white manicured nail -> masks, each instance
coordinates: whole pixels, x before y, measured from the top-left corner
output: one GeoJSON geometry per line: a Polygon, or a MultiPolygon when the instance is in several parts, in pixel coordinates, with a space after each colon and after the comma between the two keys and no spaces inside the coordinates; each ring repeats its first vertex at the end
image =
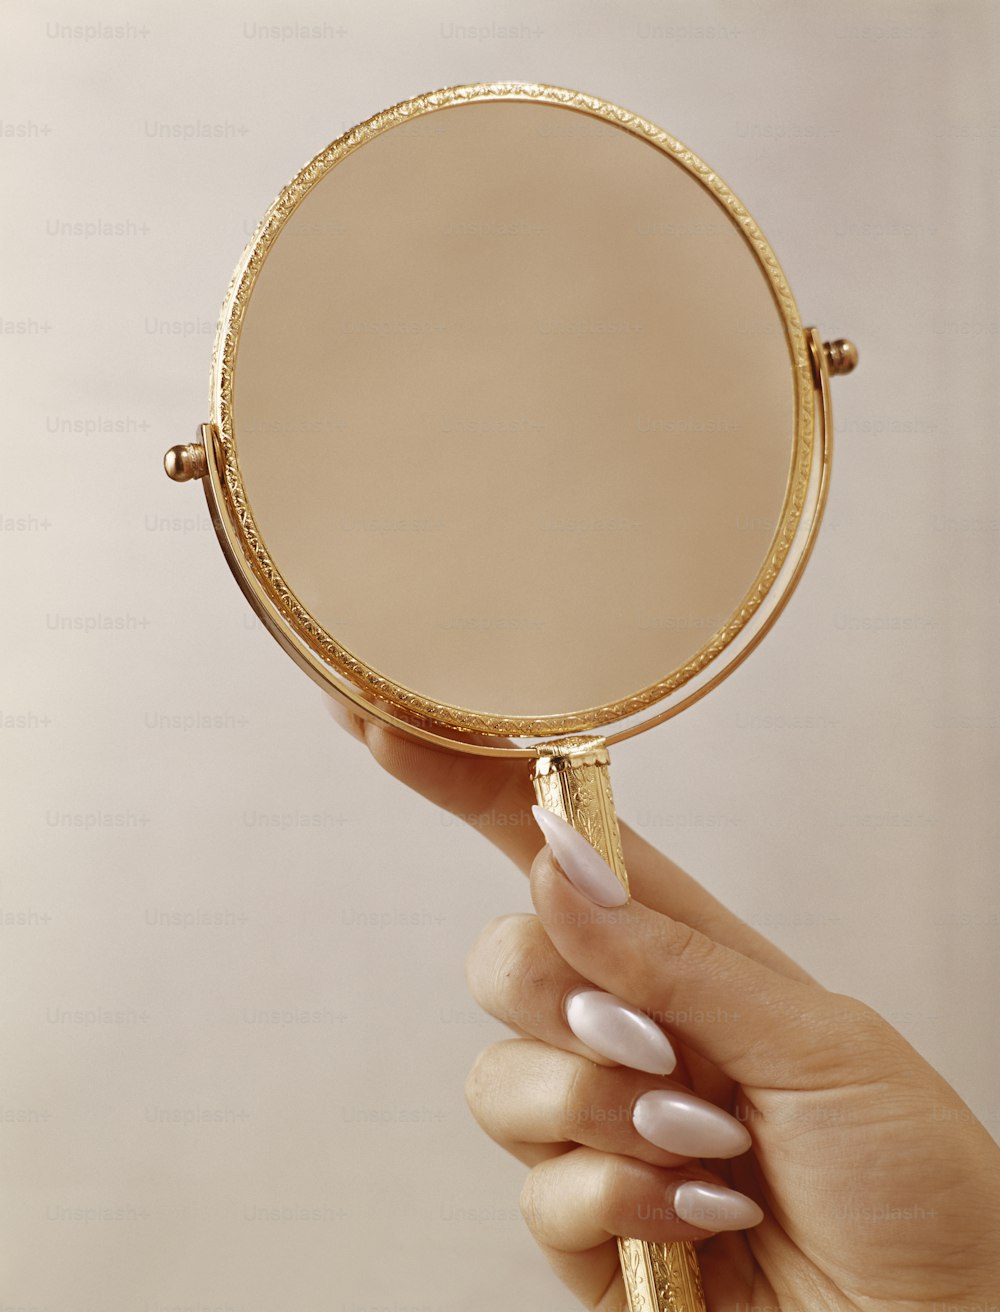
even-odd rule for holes
{"type": "Polygon", "coordinates": [[[642,1137],[664,1150],[687,1157],[732,1158],[744,1152],[751,1146],[751,1137],[745,1126],[735,1118],[716,1106],[684,1091],[676,1090],[651,1090],[638,1099],[633,1109],[633,1124],[642,1137]]]}
{"type": "MultiPolygon", "coordinates": [[[[669,1074],[676,1067],[676,1055],[666,1035],[650,1017],[611,994],[601,990],[581,988],[572,993],[566,1001],[565,1012],[568,1025],[576,1037],[600,1055],[634,1070],[661,1075],[669,1074]]],[[[705,1155],[699,1152],[689,1155],[700,1156],[705,1155]]]]}
{"type": "Polygon", "coordinates": [[[735,1191],[719,1185],[696,1181],[688,1181],[679,1186],[674,1193],[673,1208],[678,1218],[707,1231],[722,1231],[744,1229],[758,1224],[764,1218],[762,1210],[753,1200],[735,1191]]]}
{"type": "Polygon", "coordinates": [[[624,905],[629,901],[629,897],[611,868],[585,838],[561,817],[536,805],[532,807],[532,813],[556,859],[570,881],[588,899],[600,906],[615,907],[624,905]]]}

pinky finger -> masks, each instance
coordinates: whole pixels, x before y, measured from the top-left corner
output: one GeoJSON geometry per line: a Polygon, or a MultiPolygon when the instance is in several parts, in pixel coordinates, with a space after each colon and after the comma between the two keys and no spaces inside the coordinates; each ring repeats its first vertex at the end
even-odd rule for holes
{"type": "Polygon", "coordinates": [[[530,1171],[521,1194],[521,1210],[530,1231],[561,1280],[590,1308],[597,1308],[615,1282],[619,1267],[617,1235],[659,1243],[702,1240],[717,1232],[746,1229],[763,1220],[761,1208],[749,1198],[725,1186],[716,1176],[693,1166],[682,1169],[657,1168],[630,1158],[613,1156],[584,1146],[539,1163],[530,1171]]]}

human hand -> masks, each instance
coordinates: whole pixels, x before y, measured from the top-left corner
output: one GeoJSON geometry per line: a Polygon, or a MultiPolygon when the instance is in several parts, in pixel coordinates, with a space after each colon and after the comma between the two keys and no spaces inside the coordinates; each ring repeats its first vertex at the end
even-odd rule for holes
{"type": "Polygon", "coordinates": [[[553,845],[542,848],[529,814],[531,791],[522,762],[462,759],[369,725],[359,734],[390,772],[474,825],[530,873],[536,915],[503,917],[489,925],[469,957],[469,980],[478,1002],[522,1036],[486,1049],[469,1077],[469,1104],[488,1133],[531,1168],[522,1198],[526,1220],[559,1276],[587,1307],[617,1312],[626,1306],[613,1235],[662,1241],[696,1239],[710,1312],[993,1312],[1000,1304],[1000,1150],[958,1096],[891,1026],[861,1002],[826,990],[623,825],[623,841],[633,897],[626,905],[611,871],[596,900],[580,890],[581,870],[599,879],[604,863],[569,827],[548,819],[553,845]],[[667,1079],[669,1060],[656,1039],[668,1030],[679,1061],[667,1079]],[[725,1189],[715,1198],[689,1186],[693,1180],[725,1189]],[[571,1029],[564,1004],[574,996],[571,1029]],[[714,1158],[711,1171],[694,1159],[714,1158]]]}

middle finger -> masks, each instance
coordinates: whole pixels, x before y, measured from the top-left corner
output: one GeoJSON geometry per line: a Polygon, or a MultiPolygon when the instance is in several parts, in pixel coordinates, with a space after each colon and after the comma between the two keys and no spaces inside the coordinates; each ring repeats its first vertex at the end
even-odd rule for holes
{"type": "MultiPolygon", "coordinates": [[[[664,1075],[675,1072],[678,1057],[666,1034],[648,1015],[590,984],[559,955],[536,915],[520,914],[499,917],[485,928],[467,958],[467,976],[471,994],[483,1009],[522,1035],[538,1039],[602,1065],[618,1064],[651,1074],[664,1075]]],[[[675,1073],[684,1077],[683,1067],[675,1073]]]]}

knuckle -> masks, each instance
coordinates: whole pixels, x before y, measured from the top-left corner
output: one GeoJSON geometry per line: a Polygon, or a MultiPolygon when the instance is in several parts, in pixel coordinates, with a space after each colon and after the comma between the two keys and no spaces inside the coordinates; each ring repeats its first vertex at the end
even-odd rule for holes
{"type": "Polygon", "coordinates": [[[716,946],[711,939],[686,923],[657,914],[646,922],[644,927],[649,947],[670,960],[674,964],[685,968],[704,969],[716,946]]]}
{"type": "Polygon", "coordinates": [[[467,1074],[464,1084],[464,1095],[466,1103],[474,1118],[479,1121],[478,1109],[480,1105],[483,1086],[482,1067],[484,1053],[480,1052],[476,1057],[467,1074]]]}
{"type": "Polygon", "coordinates": [[[670,939],[670,949],[672,956],[686,967],[692,967],[704,973],[718,952],[718,945],[710,938],[689,925],[675,921],[671,922],[670,939]]]}
{"type": "Polygon", "coordinates": [[[489,962],[501,951],[519,922],[532,917],[522,913],[500,914],[489,921],[479,932],[467,955],[466,961],[467,969],[471,971],[485,963],[489,962]]]}
{"type": "Polygon", "coordinates": [[[629,1211],[634,1193],[621,1169],[624,1160],[589,1148],[576,1148],[571,1155],[542,1160],[528,1172],[520,1191],[519,1204],[522,1218],[533,1237],[540,1245],[568,1249],[567,1237],[576,1234],[583,1223],[590,1230],[596,1226],[608,1236],[628,1233],[629,1211]]]}
{"type": "Polygon", "coordinates": [[[579,1141],[581,1123],[589,1105],[586,1093],[586,1085],[590,1064],[581,1058],[573,1058],[568,1065],[563,1092],[560,1098],[559,1119],[559,1132],[565,1141],[579,1141]]]}
{"type": "Polygon", "coordinates": [[[890,1026],[873,1007],[851,996],[843,994],[831,994],[830,1020],[842,1031],[847,1032],[859,1042],[869,1043],[888,1036],[892,1032],[890,1026]]]}
{"type": "Polygon", "coordinates": [[[540,1236],[543,1231],[543,1218],[541,1206],[539,1183],[539,1167],[529,1170],[522,1186],[519,1197],[519,1205],[522,1217],[531,1234],[536,1237],[540,1236]]]}
{"type": "Polygon", "coordinates": [[[503,932],[504,924],[510,917],[506,915],[501,915],[492,919],[480,930],[466,956],[465,965],[467,980],[470,990],[474,992],[483,961],[490,959],[495,952],[495,945],[503,932]]]}
{"type": "Polygon", "coordinates": [[[852,1068],[875,1075],[902,1071],[912,1066],[912,1050],[903,1037],[880,1013],[867,1003],[846,994],[830,994],[827,1025],[832,1041],[831,1046],[852,1068]]]}
{"type": "Polygon", "coordinates": [[[466,956],[465,967],[467,986],[474,999],[481,1005],[485,1006],[484,995],[484,985],[489,978],[507,932],[507,922],[514,917],[502,915],[494,918],[481,929],[466,956]]]}
{"type": "Polygon", "coordinates": [[[605,1154],[601,1154],[596,1157],[596,1165],[594,1183],[594,1195],[595,1209],[599,1215],[614,1214],[620,1206],[621,1183],[617,1160],[613,1157],[605,1154]]]}
{"type": "Polygon", "coordinates": [[[489,923],[481,933],[468,956],[466,965],[468,986],[476,1002],[494,1017],[511,1024],[522,1025],[527,1018],[524,1013],[525,994],[539,981],[538,951],[539,935],[543,932],[536,916],[527,913],[500,917],[489,923]]]}
{"type": "Polygon", "coordinates": [[[489,1119],[489,1109],[492,1103],[491,1092],[497,1085],[497,1066],[502,1056],[501,1050],[507,1045],[501,1043],[492,1045],[484,1049],[476,1056],[465,1080],[464,1093],[468,1107],[476,1121],[484,1128],[489,1119]]]}
{"type": "Polygon", "coordinates": [[[620,1166],[621,1159],[611,1155],[596,1152],[589,1155],[591,1178],[589,1194],[591,1215],[610,1233],[622,1233],[622,1219],[627,1210],[629,1197],[620,1166]]]}

